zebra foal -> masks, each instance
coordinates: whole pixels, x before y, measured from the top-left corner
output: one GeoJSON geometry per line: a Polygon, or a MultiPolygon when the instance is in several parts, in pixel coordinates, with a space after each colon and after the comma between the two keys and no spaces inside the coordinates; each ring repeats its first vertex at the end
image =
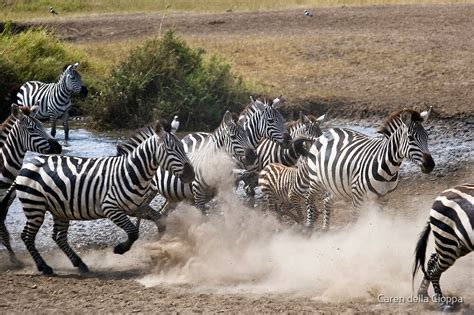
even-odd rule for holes
{"type": "Polygon", "coordinates": [[[413,270],[413,281],[420,266],[424,276],[417,295],[428,296],[428,287],[432,282],[437,301],[443,309],[448,310],[454,306],[443,301],[443,295],[439,283],[442,273],[452,266],[456,260],[470,253],[474,250],[474,183],[466,183],[443,191],[435,200],[431,210],[429,220],[418,241],[415,252],[415,260],[413,270]],[[435,240],[435,253],[430,257],[425,270],[425,253],[431,231],[435,240]]]}
{"type": "Polygon", "coordinates": [[[429,173],[433,170],[435,165],[428,148],[428,136],[422,124],[427,120],[430,114],[431,109],[427,112],[420,112],[414,110],[404,109],[391,115],[379,129],[380,136],[374,138],[346,128],[335,128],[330,130],[328,134],[320,137],[313,145],[310,150],[309,166],[311,199],[315,199],[319,191],[325,192],[326,196],[323,202],[323,229],[329,229],[330,209],[336,198],[352,201],[352,217],[354,222],[357,218],[360,205],[367,199],[374,199],[383,196],[392,191],[397,187],[400,166],[405,159],[409,159],[421,168],[423,173],[429,173]]]}
{"type": "MultiPolygon", "coordinates": [[[[258,183],[261,189],[267,204],[267,208],[271,211],[276,211],[280,219],[283,215],[287,215],[297,223],[302,223],[306,217],[305,227],[309,230],[312,229],[314,220],[318,217],[314,206],[307,202],[308,191],[310,183],[309,175],[308,158],[309,153],[303,146],[300,150],[301,156],[295,166],[288,166],[278,163],[271,163],[263,168],[259,175],[258,183]]],[[[312,141],[304,139],[296,139],[295,142],[300,141],[312,141]]]]}
{"type": "Polygon", "coordinates": [[[49,211],[54,219],[53,239],[76,267],[82,272],[87,272],[88,268],[68,244],[67,235],[70,220],[92,220],[102,218],[108,218],[127,233],[128,239],[114,247],[114,253],[121,254],[127,252],[138,237],[138,228],[129,220],[128,216],[136,216],[150,197],[152,180],[160,166],[187,182],[194,178],[194,172],[181,143],[175,135],[171,134],[169,126],[166,131],[161,130],[161,126],[158,122],[155,126],[156,134],[149,137],[127,155],[103,158],[84,158],[54,155],[37,157],[34,161],[23,166],[15,182],[18,196],[22,204],[27,220],[21,237],[40,271],[46,274],[52,274],[53,270],[43,259],[35,247],[35,237],[44,220],[45,213],[49,211]]]}
{"type": "Polygon", "coordinates": [[[38,81],[29,81],[21,86],[16,98],[18,104],[28,107],[38,105],[39,109],[36,114],[36,118],[43,120],[49,119],[51,123],[51,134],[54,138],[56,134],[56,122],[58,118],[62,118],[66,142],[69,138],[69,127],[68,123],[69,117],[69,110],[71,106],[71,101],[72,93],[80,93],[83,97],[87,96],[88,90],[83,84],[81,76],[77,70],[79,63],[65,66],[57,83],[45,83],[38,81]]]}

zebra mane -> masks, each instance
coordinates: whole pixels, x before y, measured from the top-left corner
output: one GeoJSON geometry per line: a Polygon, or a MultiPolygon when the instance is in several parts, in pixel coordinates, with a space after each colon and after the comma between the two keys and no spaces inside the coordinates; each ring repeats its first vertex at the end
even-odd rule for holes
{"type": "MultiPolygon", "coordinates": [[[[294,127],[301,123],[305,123],[300,119],[296,120],[294,120],[287,122],[287,128],[290,129],[293,127],[294,127]]],[[[313,123],[318,123],[317,118],[315,116],[311,115],[306,115],[306,116],[312,124],[313,123]]]]}
{"type": "Polygon", "coordinates": [[[159,120],[149,124],[143,127],[136,130],[129,138],[130,139],[125,140],[117,145],[117,156],[127,155],[131,152],[149,137],[157,134],[157,128],[159,128],[159,120]]]}
{"type": "Polygon", "coordinates": [[[379,128],[378,132],[386,136],[390,136],[392,134],[394,129],[398,126],[400,121],[402,118],[402,114],[407,113],[411,115],[411,121],[422,122],[424,121],[419,112],[415,110],[411,109],[403,109],[399,111],[391,114],[386,120],[379,128]]]}

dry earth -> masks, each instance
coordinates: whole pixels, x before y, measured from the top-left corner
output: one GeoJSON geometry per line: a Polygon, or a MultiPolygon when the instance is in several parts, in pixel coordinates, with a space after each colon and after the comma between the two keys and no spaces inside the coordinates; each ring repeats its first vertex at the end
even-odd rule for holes
{"type": "MultiPolygon", "coordinates": [[[[57,277],[45,277],[38,274],[24,250],[19,255],[28,265],[20,270],[11,270],[3,251],[0,256],[0,313],[31,312],[115,312],[256,313],[267,312],[378,313],[382,312],[415,314],[438,311],[434,303],[377,303],[377,294],[408,297],[411,293],[410,270],[415,239],[422,228],[432,201],[437,193],[455,184],[474,179],[472,151],[472,125],[474,29],[472,25],[474,5],[451,6],[421,6],[338,8],[316,10],[313,20],[300,18],[301,11],[217,14],[184,14],[165,17],[163,28],[174,27],[180,34],[200,40],[217,41],[232,38],[243,40],[257,37],[292,38],[303,42],[294,47],[301,55],[315,61],[340,53],[341,58],[358,50],[376,49],[386,54],[389,71],[381,77],[379,72],[359,66],[360,72],[310,83],[321,89],[326,88],[340,91],[335,99],[330,98],[319,103],[312,99],[300,100],[301,105],[318,106],[318,112],[341,103],[345,112],[380,113],[406,105],[434,104],[438,116],[429,132],[441,150],[434,152],[439,167],[430,175],[422,175],[415,169],[404,174],[397,190],[381,200],[387,210],[382,214],[373,214],[355,227],[340,229],[345,223],[345,206],[337,208],[334,223],[336,229],[327,235],[314,234],[309,240],[292,231],[273,233],[268,218],[252,214],[249,219],[239,215],[241,206],[234,204],[235,216],[224,222],[203,222],[188,211],[170,217],[169,234],[159,242],[142,240],[126,256],[114,256],[109,249],[80,249],[81,254],[93,272],[86,276],[79,276],[60,252],[53,249],[46,250],[44,257],[59,272],[57,277]],[[390,59],[392,49],[412,54],[415,62],[398,67],[396,61],[390,59]],[[304,38],[314,39],[320,33],[326,34],[331,41],[330,51],[304,38]],[[433,72],[424,72],[424,67],[430,60],[444,67],[433,72]],[[459,120],[444,121],[442,117],[454,117],[459,120]]],[[[129,15],[111,15],[42,22],[56,27],[63,38],[77,42],[117,40],[154,35],[159,30],[161,14],[129,15]]],[[[474,292],[473,255],[464,258],[441,280],[448,294],[466,298],[460,312],[473,314],[474,292]]],[[[275,80],[278,89],[283,89],[288,79],[284,77],[275,80]]],[[[305,86],[306,78],[291,78],[292,84],[305,86]]],[[[333,113],[342,113],[336,106],[333,113]]],[[[370,126],[375,121],[363,121],[370,126]]]]}
{"type": "Polygon", "coordinates": [[[363,117],[373,113],[384,114],[405,107],[433,105],[437,116],[443,118],[472,116],[472,102],[474,98],[474,28],[471,23],[474,12],[474,4],[455,5],[419,5],[323,8],[314,9],[314,18],[305,18],[300,10],[211,14],[197,14],[193,13],[166,15],[164,19],[162,14],[98,15],[76,18],[63,18],[32,22],[28,25],[47,25],[54,28],[62,38],[75,43],[111,42],[120,45],[120,41],[154,36],[161,31],[172,28],[180,35],[209,51],[224,55],[247,80],[263,86],[272,94],[283,94],[290,102],[313,112],[324,112],[329,109],[339,115],[363,117]]]}

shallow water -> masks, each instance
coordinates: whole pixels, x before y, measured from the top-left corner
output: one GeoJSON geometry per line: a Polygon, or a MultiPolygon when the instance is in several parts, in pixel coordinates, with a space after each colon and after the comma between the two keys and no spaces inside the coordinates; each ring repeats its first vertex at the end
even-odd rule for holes
{"type": "MultiPolygon", "coordinates": [[[[437,166],[434,172],[444,173],[456,170],[460,164],[474,162],[473,147],[473,132],[468,129],[454,134],[449,131],[449,126],[432,126],[427,128],[430,136],[430,149],[437,166]]],[[[113,134],[95,133],[82,128],[75,128],[70,130],[70,140],[65,143],[63,131],[58,129],[57,137],[63,146],[63,154],[71,156],[92,157],[99,157],[116,155],[116,145],[124,139],[124,135],[130,133],[117,133],[113,134]]],[[[125,233],[106,219],[92,221],[75,221],[71,224],[69,236],[71,243],[76,247],[105,247],[118,242],[118,238],[125,239],[125,233]]],[[[19,237],[25,222],[25,218],[18,200],[15,200],[9,210],[7,218],[7,226],[12,236],[12,243],[15,248],[25,248],[19,237]]],[[[345,127],[374,136],[377,131],[370,122],[354,123],[339,120],[323,126],[327,128],[334,127],[345,127]]],[[[52,221],[48,215],[37,237],[37,244],[39,248],[49,247],[54,245],[50,235],[52,231],[52,221]]],[[[411,162],[407,161],[402,164],[401,176],[421,176],[419,168],[411,162]]],[[[155,234],[155,228],[153,224],[145,222],[141,231],[142,235],[149,236],[155,234]]],[[[154,200],[153,205],[159,206],[163,200],[159,197],[154,200]]],[[[34,154],[28,153],[24,162],[31,161],[34,154]]]]}

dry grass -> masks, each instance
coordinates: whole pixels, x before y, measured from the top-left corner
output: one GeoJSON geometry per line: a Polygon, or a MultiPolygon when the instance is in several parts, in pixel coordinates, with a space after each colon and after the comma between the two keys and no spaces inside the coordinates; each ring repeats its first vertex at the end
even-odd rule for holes
{"type": "Polygon", "coordinates": [[[257,0],[202,0],[198,1],[194,0],[123,0],[119,1],[111,0],[71,0],[67,1],[53,0],[35,0],[31,1],[21,0],[6,0],[4,6],[0,12],[0,19],[9,20],[29,20],[37,18],[56,18],[49,13],[49,6],[53,6],[60,16],[69,15],[84,15],[92,13],[107,13],[118,12],[125,13],[148,12],[166,12],[170,13],[184,11],[205,12],[248,11],[275,10],[293,8],[306,8],[373,5],[428,4],[440,4],[467,3],[473,1],[459,0],[257,0]]]}

